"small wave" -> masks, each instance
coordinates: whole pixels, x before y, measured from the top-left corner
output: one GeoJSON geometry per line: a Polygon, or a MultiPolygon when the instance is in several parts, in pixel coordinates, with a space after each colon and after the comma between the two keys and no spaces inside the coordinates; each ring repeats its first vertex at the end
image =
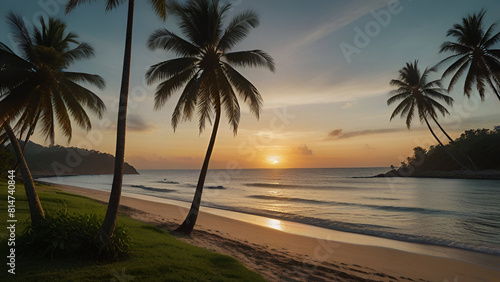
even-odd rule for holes
{"type": "Polygon", "coordinates": [[[401,199],[393,198],[377,197],[363,197],[364,199],[375,200],[391,201],[398,201],[401,199]]]}
{"type": "Polygon", "coordinates": [[[170,181],[165,180],[161,181],[157,181],[156,183],[171,184],[179,184],[179,182],[174,181],[170,181]]]}
{"type": "MultiPolygon", "coordinates": [[[[227,188],[221,185],[217,185],[219,186],[204,186],[204,189],[208,189],[217,190],[217,189],[222,190],[227,189],[227,188]]],[[[190,184],[185,184],[182,186],[192,188],[196,188],[197,186],[198,185],[190,184]]]]}
{"type": "MultiPolygon", "coordinates": [[[[338,185],[340,186],[322,185],[318,186],[308,185],[296,185],[290,184],[270,183],[245,183],[244,186],[263,188],[268,188],[281,189],[279,188],[288,189],[298,189],[321,190],[354,190],[369,189],[373,191],[375,189],[379,189],[377,188],[372,188],[374,187],[367,188],[363,188],[350,186],[346,186],[338,185]]],[[[336,182],[342,183],[342,181],[338,181],[336,182]]]]}
{"type": "Polygon", "coordinates": [[[475,245],[463,242],[458,242],[451,240],[445,238],[441,239],[430,236],[415,235],[396,232],[392,227],[369,224],[353,223],[303,216],[282,212],[264,210],[248,208],[237,208],[209,203],[205,203],[205,205],[215,208],[252,214],[261,216],[311,225],[339,231],[354,233],[401,241],[448,247],[466,250],[476,252],[500,256],[500,248],[475,245]]]}
{"type": "Polygon", "coordinates": [[[293,202],[307,203],[322,204],[328,204],[332,202],[328,202],[316,200],[307,199],[288,197],[271,196],[261,195],[251,195],[246,197],[257,199],[268,200],[290,201],[293,202]]]}
{"type": "Polygon", "coordinates": [[[450,214],[456,214],[456,213],[449,211],[433,209],[410,207],[395,206],[377,205],[356,203],[352,203],[331,201],[324,201],[309,199],[276,196],[260,195],[250,195],[246,197],[267,200],[287,201],[292,202],[304,203],[323,204],[342,206],[351,206],[365,208],[369,208],[378,210],[398,212],[418,213],[425,214],[439,214],[443,215],[450,214]]]}
{"type": "Polygon", "coordinates": [[[173,192],[177,190],[169,189],[157,188],[141,185],[131,185],[131,187],[144,189],[145,190],[159,192],[173,192]]]}
{"type": "Polygon", "coordinates": [[[284,184],[272,183],[247,183],[244,185],[252,187],[272,188],[296,188],[300,186],[284,184]]]}

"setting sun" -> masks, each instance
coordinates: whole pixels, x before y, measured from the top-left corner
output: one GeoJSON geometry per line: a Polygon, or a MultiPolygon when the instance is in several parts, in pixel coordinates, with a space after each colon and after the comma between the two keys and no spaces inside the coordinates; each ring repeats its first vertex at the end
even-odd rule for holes
{"type": "Polygon", "coordinates": [[[267,158],[268,162],[271,164],[276,165],[280,163],[280,160],[281,158],[277,156],[271,156],[267,158]]]}

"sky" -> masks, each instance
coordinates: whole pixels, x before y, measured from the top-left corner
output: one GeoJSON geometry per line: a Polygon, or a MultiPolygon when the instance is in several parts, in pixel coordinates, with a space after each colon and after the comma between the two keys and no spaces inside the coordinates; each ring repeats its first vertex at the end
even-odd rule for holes
{"type": "MultiPolygon", "coordinates": [[[[388,120],[395,106],[388,107],[386,102],[391,90],[390,81],[407,62],[418,60],[421,68],[434,65],[447,56],[438,53],[440,45],[447,40],[446,31],[467,15],[487,8],[485,22],[488,26],[500,18],[500,3],[496,0],[402,0],[398,1],[378,0],[233,0],[229,17],[249,9],[253,10],[260,16],[260,25],[235,47],[234,51],[262,49],[275,59],[276,73],[263,69],[239,69],[259,90],[265,100],[259,121],[250,113],[247,106],[240,100],[242,112],[238,133],[235,137],[226,119],[222,119],[211,161],[210,167],[222,169],[257,168],[381,167],[397,166],[410,155],[415,146],[428,147],[437,143],[426,127],[415,119],[410,131],[406,127],[404,119],[388,120]]],[[[126,161],[139,169],[200,169],[212,130],[209,125],[201,134],[198,130],[197,118],[180,124],[175,133],[169,120],[180,93],[175,93],[162,109],[155,111],[153,106],[156,84],[148,85],[143,76],[151,65],[176,57],[170,52],[149,50],[146,45],[147,38],[158,28],[166,28],[181,35],[175,16],[168,16],[165,22],[156,17],[147,1],[136,1],[134,23],[126,151],[126,161]]],[[[107,111],[101,119],[92,116],[93,126],[89,133],[74,125],[73,137],[70,143],[64,136],[56,135],[56,143],[63,146],[77,146],[114,154],[116,138],[116,119],[125,37],[127,6],[123,5],[109,12],[104,11],[104,0],[80,6],[68,15],[64,13],[65,0],[51,0],[29,1],[1,0],[0,41],[17,51],[4,16],[11,10],[23,16],[28,28],[37,23],[40,16],[60,18],[67,23],[67,30],[79,34],[79,39],[92,45],[96,54],[93,58],[71,65],[70,70],[102,75],[108,86],[103,90],[88,87],[106,103],[107,111]]],[[[470,100],[463,96],[463,79],[450,94],[456,101],[449,115],[438,120],[453,138],[459,137],[461,132],[475,128],[490,128],[499,125],[498,114],[500,103],[491,91],[483,103],[474,94],[470,100]]],[[[47,145],[45,138],[36,132],[31,141],[47,145]]],[[[443,71],[442,67],[429,79],[439,79],[443,71]]],[[[449,79],[442,80],[446,86],[449,79]]]]}

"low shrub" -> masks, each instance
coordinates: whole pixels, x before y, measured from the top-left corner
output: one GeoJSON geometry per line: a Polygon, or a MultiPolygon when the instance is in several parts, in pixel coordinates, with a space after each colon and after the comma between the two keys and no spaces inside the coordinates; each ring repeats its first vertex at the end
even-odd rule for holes
{"type": "Polygon", "coordinates": [[[112,260],[125,255],[131,243],[131,239],[121,225],[117,226],[109,244],[106,247],[99,237],[99,233],[102,222],[95,214],[73,214],[61,211],[57,211],[55,214],[47,213],[45,219],[37,223],[32,223],[24,230],[19,239],[21,253],[26,255],[33,256],[56,258],[67,258],[107,260],[112,260]]]}

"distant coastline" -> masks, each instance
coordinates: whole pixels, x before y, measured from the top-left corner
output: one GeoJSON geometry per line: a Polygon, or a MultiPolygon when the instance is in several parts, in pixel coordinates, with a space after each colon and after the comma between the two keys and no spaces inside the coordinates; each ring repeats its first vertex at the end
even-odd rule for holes
{"type": "Polygon", "coordinates": [[[500,170],[493,170],[471,171],[458,170],[450,171],[442,171],[432,170],[420,172],[412,172],[406,169],[401,169],[394,169],[386,173],[373,176],[376,177],[403,177],[426,178],[433,178],[456,179],[470,179],[493,180],[500,180],[500,170]]]}
{"type": "MultiPolygon", "coordinates": [[[[113,174],[115,159],[113,155],[97,151],[74,147],[55,146],[47,147],[34,143],[30,141],[26,149],[25,157],[32,174],[33,178],[67,176],[92,175],[98,175],[113,174]]],[[[123,168],[123,174],[139,174],[137,170],[131,165],[125,162],[123,168]]]]}

